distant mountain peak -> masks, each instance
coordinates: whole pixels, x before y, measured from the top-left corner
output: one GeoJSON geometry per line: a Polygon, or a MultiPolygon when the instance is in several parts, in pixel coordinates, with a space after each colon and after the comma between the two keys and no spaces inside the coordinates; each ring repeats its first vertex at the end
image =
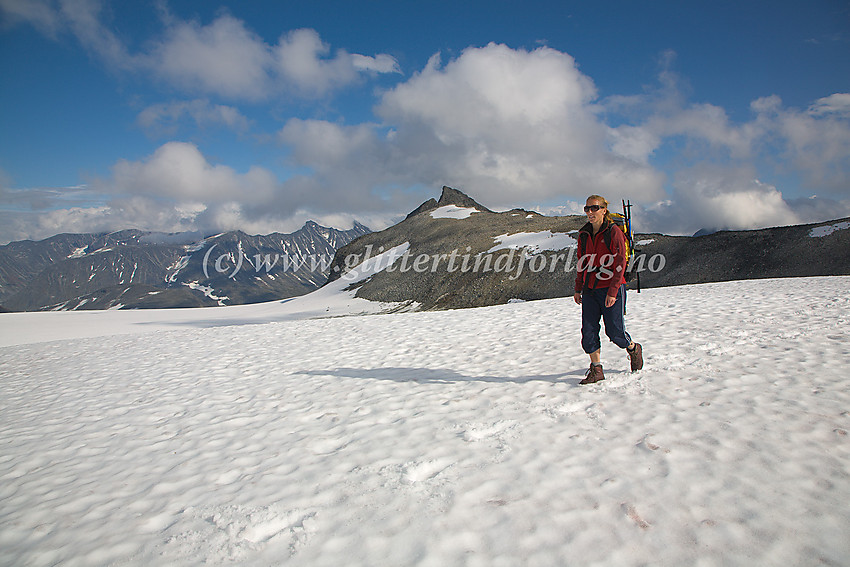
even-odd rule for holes
{"type": "Polygon", "coordinates": [[[423,203],[408,215],[407,218],[445,206],[452,205],[465,208],[473,208],[483,212],[493,212],[464,193],[456,189],[447,186],[443,186],[441,195],[439,201],[432,198],[423,203]]]}

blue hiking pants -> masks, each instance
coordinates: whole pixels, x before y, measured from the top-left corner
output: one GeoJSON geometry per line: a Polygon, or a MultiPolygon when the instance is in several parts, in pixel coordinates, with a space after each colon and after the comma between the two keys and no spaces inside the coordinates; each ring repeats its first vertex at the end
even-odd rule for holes
{"type": "Polygon", "coordinates": [[[605,332],[609,339],[620,348],[626,349],[632,342],[630,335],[625,331],[624,317],[626,288],[623,284],[618,290],[615,304],[611,307],[606,309],[605,304],[608,288],[592,289],[587,289],[582,292],[582,348],[588,354],[595,352],[601,348],[600,337],[600,319],[604,320],[605,332]]]}

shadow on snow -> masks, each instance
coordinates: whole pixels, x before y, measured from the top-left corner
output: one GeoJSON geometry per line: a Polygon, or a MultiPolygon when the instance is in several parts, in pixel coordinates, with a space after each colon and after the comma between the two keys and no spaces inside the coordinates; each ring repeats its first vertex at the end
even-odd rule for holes
{"type": "Polygon", "coordinates": [[[408,382],[430,384],[447,384],[471,382],[506,383],[514,383],[523,384],[537,381],[553,383],[577,384],[584,377],[586,370],[582,369],[563,373],[526,376],[469,376],[450,369],[432,368],[392,367],[384,368],[342,368],[319,370],[307,370],[295,372],[299,374],[348,378],[371,379],[392,381],[401,383],[408,382]]]}

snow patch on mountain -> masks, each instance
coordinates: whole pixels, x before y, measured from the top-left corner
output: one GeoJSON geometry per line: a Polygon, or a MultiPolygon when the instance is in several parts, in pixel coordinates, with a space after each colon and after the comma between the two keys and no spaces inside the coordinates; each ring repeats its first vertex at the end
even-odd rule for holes
{"type": "Polygon", "coordinates": [[[210,286],[201,285],[198,281],[193,281],[191,282],[184,282],[181,284],[193,290],[199,291],[212,300],[217,301],[219,306],[225,305],[225,301],[229,299],[227,296],[217,296],[214,289],[210,286]]]}
{"type": "Polygon", "coordinates": [[[505,249],[513,249],[517,250],[526,249],[527,253],[532,255],[545,251],[557,251],[577,247],[577,241],[572,235],[576,232],[566,233],[554,233],[548,230],[532,233],[526,232],[511,234],[505,234],[494,237],[496,245],[486,252],[489,253],[505,249]]]}
{"type": "Polygon", "coordinates": [[[834,224],[812,228],[809,234],[810,237],[817,238],[828,236],[836,231],[850,228],[850,222],[845,221],[834,224]]]}
{"type": "Polygon", "coordinates": [[[66,257],[70,259],[74,259],[84,257],[87,253],[88,246],[84,246],[82,247],[77,247],[71,254],[66,257]]]}
{"type": "Polygon", "coordinates": [[[430,212],[431,217],[437,219],[456,219],[460,220],[468,218],[475,213],[479,213],[480,211],[474,208],[466,207],[460,207],[456,205],[448,205],[437,208],[430,212]]]}

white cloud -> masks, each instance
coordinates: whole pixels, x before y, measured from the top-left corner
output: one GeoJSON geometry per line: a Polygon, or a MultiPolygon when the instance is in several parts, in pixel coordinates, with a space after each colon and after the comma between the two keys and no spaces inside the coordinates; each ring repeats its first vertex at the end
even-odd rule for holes
{"type": "Polygon", "coordinates": [[[841,115],[845,117],[850,117],[850,93],[836,93],[826,97],[820,98],[811,105],[808,111],[811,114],[817,116],[827,114],[834,114],[841,115]]]}
{"type": "Polygon", "coordinates": [[[14,211],[0,210],[0,244],[23,239],[42,239],[62,233],[88,233],[105,232],[133,228],[171,232],[181,232],[194,229],[199,206],[180,206],[141,196],[122,196],[108,203],[91,206],[76,206],[37,211],[14,211]]]}
{"type": "Polygon", "coordinates": [[[323,42],[314,29],[298,29],[282,34],[277,44],[270,44],[248,27],[245,22],[227,13],[220,15],[208,24],[175,18],[162,3],[158,8],[165,28],[161,36],[149,42],[146,51],[132,54],[120,36],[103,20],[101,0],[0,0],[0,9],[10,24],[27,23],[55,40],[61,33],[70,33],[87,49],[111,69],[148,74],[188,93],[223,96],[235,100],[259,101],[284,93],[310,97],[322,96],[360,80],[364,73],[399,73],[396,59],[387,54],[365,55],[349,53],[341,48],[331,55],[330,46],[323,42]]]}
{"type": "Polygon", "coordinates": [[[232,106],[211,103],[208,99],[198,99],[189,101],[175,101],[149,106],[138,114],[137,123],[148,132],[157,135],[174,135],[182,124],[188,119],[195,128],[201,129],[220,126],[239,132],[246,132],[250,126],[250,120],[246,117],[236,108],[232,106]]]}
{"type": "Polygon", "coordinates": [[[320,96],[339,86],[354,83],[358,79],[360,70],[387,72],[398,71],[394,59],[386,55],[378,59],[365,56],[353,56],[341,49],[330,59],[330,46],[322,41],[317,32],[311,29],[299,29],[282,36],[273,51],[276,70],[283,79],[301,92],[320,96]]]}
{"type": "Polygon", "coordinates": [[[98,56],[111,68],[125,70],[135,70],[140,63],[139,57],[130,53],[118,35],[101,21],[101,15],[102,2],[98,0],[60,0],[61,14],[71,31],[84,47],[98,56]]]}
{"type": "Polygon", "coordinates": [[[318,33],[311,29],[296,29],[283,34],[275,45],[269,44],[249,29],[243,21],[225,13],[207,25],[186,21],[173,21],[146,59],[148,68],[156,75],[188,92],[215,94],[233,99],[255,101],[264,100],[276,94],[287,93],[308,97],[320,97],[360,80],[363,72],[378,73],[398,72],[398,65],[395,59],[385,53],[374,56],[351,54],[344,50],[338,50],[332,55],[330,46],[322,41],[318,33]]]}
{"type": "Polygon", "coordinates": [[[275,194],[279,184],[274,175],[260,167],[253,167],[243,175],[227,166],[210,164],[195,145],[181,142],[170,142],[160,147],[147,159],[140,161],[119,160],[113,167],[112,178],[95,180],[93,188],[105,193],[167,197],[176,201],[186,200],[199,201],[204,203],[234,201],[249,203],[265,202],[275,194]]]}
{"type": "Polygon", "coordinates": [[[646,219],[653,230],[687,234],[702,227],[753,228],[828,219],[850,214],[846,201],[788,199],[782,194],[796,188],[767,186],[757,181],[760,171],[779,179],[788,174],[799,176],[802,189],[846,196],[850,185],[850,94],[838,93],[817,100],[806,110],[786,108],[777,95],[759,98],[751,103],[753,119],[735,124],[723,109],[715,105],[688,103],[677,76],[665,66],[659,77],[659,87],[640,95],[611,97],[600,103],[606,114],[623,122],[609,134],[612,151],[651,164],[659,153],[674,148],[667,169],[675,172],[670,195],[648,209],[646,219]],[[837,206],[830,212],[825,202],[833,202],[837,206]],[[735,205],[748,204],[740,209],[735,205]]]}
{"type": "MultiPolygon", "coordinates": [[[[816,100],[807,109],[786,108],[777,95],[752,101],[752,119],[736,123],[720,105],[689,103],[681,80],[670,70],[675,54],[665,52],[658,87],[638,95],[598,98],[597,89],[571,56],[545,46],[530,51],[491,44],[469,48],[445,64],[438,53],[418,72],[378,95],[374,111],[380,122],[356,124],[289,118],[278,134],[297,176],[282,181],[261,166],[242,172],[209,161],[196,146],[180,142],[165,144],[144,160],[116,162],[111,177],[94,181],[92,189],[105,195],[106,211],[80,206],[65,214],[51,211],[44,218],[55,226],[70,225],[100,213],[107,223],[143,223],[159,228],[182,226],[271,228],[308,213],[318,218],[352,215],[379,219],[409,210],[444,184],[460,188],[493,208],[515,206],[572,207],[590,193],[601,193],[616,203],[623,197],[648,205],[644,220],[656,230],[686,232],[705,226],[740,228],[785,223],[834,210],[843,213],[850,181],[850,93],[835,93],[816,100]],[[812,201],[786,199],[787,188],[757,182],[765,167],[771,180],[786,172],[800,177],[803,186],[827,197],[812,201]],[[665,151],[671,163],[663,163],[669,179],[656,167],[665,151]]],[[[275,43],[266,41],[235,16],[221,12],[212,22],[184,21],[162,11],[163,32],[133,54],[108,24],[96,0],[0,0],[0,8],[9,23],[27,22],[54,39],[69,33],[113,70],[130,70],[199,97],[149,106],[138,115],[138,124],[148,130],[172,135],[184,127],[225,127],[244,134],[252,125],[235,105],[217,103],[216,96],[235,101],[267,101],[285,96],[322,97],[375,73],[400,73],[397,61],[387,54],[361,55],[330,47],[314,29],[284,31],[275,43]]],[[[58,202],[49,191],[40,191],[30,200],[38,206],[58,202]]]]}
{"type": "Polygon", "coordinates": [[[650,119],[645,128],[659,139],[682,136],[694,143],[707,143],[709,147],[738,159],[751,157],[753,138],[759,133],[749,126],[739,126],[731,124],[724,109],[711,104],[695,104],[684,108],[676,109],[672,113],[656,116],[650,119]]]}
{"type": "Polygon", "coordinates": [[[608,132],[610,149],[613,153],[641,164],[648,165],[650,156],[660,146],[662,137],[646,128],[623,125],[616,128],[611,128],[608,132]]]}
{"type": "Polygon", "coordinates": [[[758,113],[757,122],[763,131],[763,142],[772,144],[780,149],[780,155],[790,167],[785,166],[801,175],[804,185],[813,191],[846,195],[850,185],[850,93],[837,93],[818,100],[806,111],[783,107],[781,99],[777,96],[766,97],[753,102],[752,109],[758,113]]]}
{"type": "Polygon", "coordinates": [[[7,25],[12,25],[20,23],[27,23],[33,26],[42,33],[50,37],[55,38],[61,28],[60,17],[52,2],[48,0],[0,0],[0,8],[7,20],[7,25]]]}
{"type": "MultiPolygon", "coordinates": [[[[355,218],[381,228],[388,225],[390,215],[369,210],[369,202],[364,208],[363,195],[341,193],[334,198],[325,193],[314,191],[311,183],[297,178],[283,183],[265,168],[253,167],[243,174],[225,165],[210,163],[195,145],[181,142],[170,142],[161,146],[151,155],[139,161],[120,160],[113,166],[111,176],[94,180],[84,191],[86,198],[100,204],[34,212],[35,206],[31,199],[25,202],[5,189],[0,194],[7,208],[19,202],[26,213],[0,232],[0,238],[18,239],[24,233],[41,238],[58,232],[77,231],[85,232],[129,228],[174,232],[196,230],[206,233],[237,229],[257,234],[295,231],[307,220],[335,223],[330,225],[349,229],[355,218]],[[355,216],[357,202],[365,214],[355,216]]],[[[67,197],[68,192],[40,191],[42,209],[49,209],[67,197]]]]}
{"type": "Polygon", "coordinates": [[[245,23],[229,15],[222,15],[205,27],[197,22],[179,22],[169,27],[164,36],[151,51],[148,63],[154,73],[188,92],[205,92],[218,94],[229,97],[253,100],[264,98],[269,91],[271,80],[267,70],[271,64],[271,57],[267,46],[260,37],[246,28],[245,23]]]}
{"type": "Polygon", "coordinates": [[[349,126],[322,121],[291,120],[281,132],[281,139],[291,147],[295,165],[312,169],[315,183],[333,196],[358,187],[438,187],[445,183],[468,191],[492,206],[600,192],[621,196],[625,190],[645,198],[659,197],[662,177],[646,165],[622,153],[611,152],[607,144],[608,128],[598,120],[593,104],[597,92],[591,80],[579,72],[571,56],[545,47],[530,51],[511,49],[503,45],[491,44],[482,48],[470,48],[444,66],[434,55],[422,71],[383,94],[376,109],[384,124],[349,126]]]}
{"type": "Polygon", "coordinates": [[[780,188],[759,182],[756,165],[775,135],[780,135],[798,169],[824,175],[837,169],[836,178],[847,180],[850,170],[842,164],[850,152],[841,150],[849,129],[838,123],[844,97],[826,97],[813,106],[818,112],[785,110],[777,96],[753,102],[754,119],[735,124],[720,106],[687,103],[672,72],[664,71],[658,92],[597,102],[594,84],[579,72],[571,56],[546,48],[529,52],[492,44],[482,48],[470,48],[445,65],[435,55],[422,71],[383,94],[376,109],[384,124],[345,125],[323,121],[291,120],[281,132],[281,140],[292,149],[293,165],[309,168],[310,173],[298,181],[303,193],[319,192],[347,205],[369,200],[371,187],[438,187],[444,183],[461,188],[493,208],[515,204],[527,206],[542,202],[549,211],[555,202],[582,201],[588,193],[601,193],[617,203],[622,197],[649,206],[644,221],[655,230],[687,234],[703,227],[746,228],[772,226],[810,219],[786,201],[780,188]],[[665,177],[651,165],[657,152],[673,138],[685,148],[678,158],[669,196],[660,191],[665,177]],[[638,118],[611,128],[601,118],[611,113],[638,118]]]}
{"type": "Polygon", "coordinates": [[[635,225],[642,232],[661,232],[669,234],[690,234],[701,228],[739,230],[796,224],[801,220],[784,199],[781,193],[777,188],[754,179],[754,171],[748,168],[731,168],[706,165],[702,165],[679,172],[674,181],[674,188],[671,199],[660,202],[637,213],[635,225]]]}
{"type": "MultiPolygon", "coordinates": [[[[220,187],[232,182],[243,183],[236,188],[248,194],[252,185],[251,174],[240,175],[227,168],[217,169],[207,164],[199,170],[197,163],[190,164],[184,172],[173,171],[175,164],[168,165],[162,155],[156,155],[144,161],[116,165],[115,177],[96,181],[97,189],[110,193],[98,193],[84,188],[52,189],[17,191],[0,188],[0,245],[17,240],[46,238],[60,233],[105,232],[130,228],[167,232],[198,232],[209,234],[231,230],[242,230],[251,234],[264,234],[296,231],[308,220],[343,229],[351,228],[355,220],[380,230],[401,219],[394,213],[367,211],[356,214],[343,210],[328,210],[327,206],[297,207],[298,196],[288,195],[282,190],[253,195],[248,199],[241,198],[239,190],[234,190],[229,199],[226,191],[212,196],[192,187],[210,181],[220,187]],[[149,191],[147,183],[164,183],[179,190],[171,192],[165,190],[149,191]]],[[[182,154],[168,146],[159,153],[167,153],[169,158],[177,158],[182,154]]],[[[191,151],[186,151],[190,162],[194,159],[191,151]]]]}
{"type": "Polygon", "coordinates": [[[76,37],[82,46],[99,57],[105,64],[114,69],[131,70],[139,64],[138,58],[131,55],[117,35],[102,22],[102,0],[0,0],[0,9],[10,24],[24,23],[29,24],[51,39],[58,40],[62,34],[69,33],[76,37]]]}
{"type": "Polygon", "coordinates": [[[396,59],[390,55],[384,54],[380,54],[374,57],[357,54],[351,54],[351,60],[353,65],[356,69],[364,71],[370,71],[376,73],[401,73],[401,70],[396,59]]]}
{"type": "MultiPolygon", "coordinates": [[[[333,175],[336,170],[344,175],[343,170],[350,172],[364,159],[372,160],[374,156],[383,150],[379,147],[376,128],[371,124],[362,124],[354,126],[346,126],[320,120],[311,120],[291,119],[279,133],[281,141],[291,146],[294,152],[294,156],[298,163],[308,165],[323,175],[333,175]]],[[[367,172],[369,164],[363,164],[367,172]]]]}
{"type": "Polygon", "coordinates": [[[87,233],[108,232],[131,228],[172,233],[181,232],[197,232],[211,234],[231,230],[241,230],[251,234],[289,233],[298,230],[309,219],[322,225],[343,229],[350,229],[356,220],[377,231],[397,222],[400,218],[378,214],[321,213],[307,209],[299,209],[284,215],[270,214],[257,217],[247,214],[241,203],[229,202],[213,204],[209,206],[198,203],[169,203],[162,200],[138,196],[116,198],[103,206],[75,207],[36,212],[6,211],[0,210],[0,245],[13,241],[28,239],[39,240],[63,233],[87,233]]]}
{"type": "Polygon", "coordinates": [[[757,122],[734,124],[721,106],[704,103],[696,104],[688,103],[682,80],[669,68],[675,58],[672,52],[664,52],[662,59],[662,68],[658,76],[658,85],[654,88],[646,88],[644,93],[630,96],[614,95],[600,102],[601,113],[610,121],[620,123],[611,132],[612,148],[639,161],[650,161],[654,154],[669,140],[678,140],[682,160],[688,161],[725,160],[745,160],[753,157],[757,140],[763,133],[761,125],[757,122]]]}

